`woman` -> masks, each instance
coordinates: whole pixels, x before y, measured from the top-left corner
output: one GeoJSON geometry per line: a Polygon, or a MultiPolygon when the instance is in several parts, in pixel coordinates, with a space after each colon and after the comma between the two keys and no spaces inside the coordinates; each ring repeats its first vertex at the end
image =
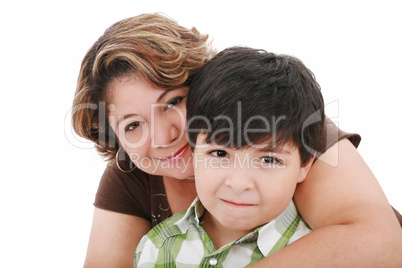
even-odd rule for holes
{"type": "MultiPolygon", "coordinates": [[[[207,36],[202,35],[195,29],[186,29],[170,19],[158,14],[146,14],[118,22],[109,28],[90,49],[83,60],[74,101],[73,126],[78,134],[94,142],[99,153],[110,162],[102,178],[96,198],[94,216],[85,267],[131,267],[133,263],[133,253],[141,237],[154,225],[169,216],[187,208],[196,195],[194,184],[191,155],[186,137],[185,102],[190,83],[201,67],[215,52],[207,41],[207,36]]],[[[328,120],[319,151],[323,154],[314,164],[305,181],[297,188],[294,200],[302,216],[313,229],[312,233],[255,265],[263,267],[269,265],[274,267],[295,265],[320,266],[331,264],[341,266],[390,266],[401,262],[402,231],[389,204],[375,178],[355,149],[361,138],[357,135],[344,133],[328,120]],[[365,249],[355,250],[363,244],[365,249]]]]}

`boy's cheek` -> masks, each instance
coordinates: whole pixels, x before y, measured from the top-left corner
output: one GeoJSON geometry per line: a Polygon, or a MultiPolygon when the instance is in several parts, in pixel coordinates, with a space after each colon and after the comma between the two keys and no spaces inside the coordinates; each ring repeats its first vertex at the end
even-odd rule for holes
{"type": "Polygon", "coordinates": [[[193,154],[193,163],[194,169],[195,171],[203,168],[204,158],[202,154],[195,151],[193,154]]]}

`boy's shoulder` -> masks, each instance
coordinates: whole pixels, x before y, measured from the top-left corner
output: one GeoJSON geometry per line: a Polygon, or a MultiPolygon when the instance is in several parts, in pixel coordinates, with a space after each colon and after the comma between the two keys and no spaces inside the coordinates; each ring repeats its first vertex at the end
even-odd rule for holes
{"type": "Polygon", "coordinates": [[[154,227],[144,236],[139,245],[139,247],[146,244],[152,247],[160,249],[168,240],[173,239],[177,242],[178,241],[182,241],[186,239],[191,239],[193,240],[200,237],[194,233],[202,232],[198,226],[200,218],[203,214],[205,210],[201,203],[197,197],[190,206],[187,210],[177,213],[161,222],[154,227]],[[189,232],[193,234],[189,237],[186,236],[189,232]]]}

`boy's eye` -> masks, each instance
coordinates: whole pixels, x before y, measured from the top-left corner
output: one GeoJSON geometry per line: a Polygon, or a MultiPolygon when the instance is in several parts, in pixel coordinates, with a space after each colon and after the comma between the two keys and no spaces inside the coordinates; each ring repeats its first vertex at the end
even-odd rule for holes
{"type": "Polygon", "coordinates": [[[134,122],[133,122],[129,124],[125,127],[125,130],[126,132],[131,131],[135,129],[141,125],[142,124],[144,123],[137,121],[136,121],[134,122]]]}
{"type": "Polygon", "coordinates": [[[182,102],[184,98],[183,96],[178,96],[180,97],[176,97],[172,99],[165,105],[164,110],[166,110],[173,107],[182,102]]]}
{"type": "Polygon", "coordinates": [[[221,150],[216,150],[209,153],[213,155],[213,156],[220,157],[227,157],[227,153],[225,151],[221,150]]]}
{"type": "Polygon", "coordinates": [[[278,159],[274,157],[266,156],[267,157],[263,157],[261,160],[261,162],[268,164],[281,164],[281,161],[278,159]]]}

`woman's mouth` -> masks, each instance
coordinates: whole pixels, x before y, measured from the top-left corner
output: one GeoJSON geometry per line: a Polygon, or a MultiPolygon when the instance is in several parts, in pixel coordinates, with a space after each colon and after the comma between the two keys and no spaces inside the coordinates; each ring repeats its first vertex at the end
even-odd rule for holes
{"type": "Polygon", "coordinates": [[[190,149],[190,145],[188,144],[187,144],[181,148],[173,154],[170,156],[157,158],[160,160],[164,162],[173,162],[178,160],[185,156],[190,149]]]}

